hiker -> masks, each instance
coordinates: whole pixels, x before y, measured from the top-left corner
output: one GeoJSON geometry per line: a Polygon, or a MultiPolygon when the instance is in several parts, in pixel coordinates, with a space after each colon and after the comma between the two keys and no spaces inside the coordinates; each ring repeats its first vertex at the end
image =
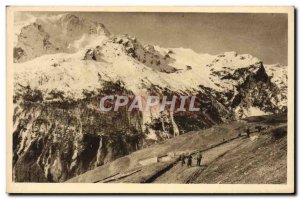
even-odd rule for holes
{"type": "Polygon", "coordinates": [[[199,151],[197,157],[197,166],[200,166],[202,158],[202,154],[201,151],[199,151]]]}
{"type": "Polygon", "coordinates": [[[181,165],[182,167],[185,163],[185,158],[186,158],[184,154],[182,154],[181,156],[180,154],[181,165]]]}
{"type": "Polygon", "coordinates": [[[190,167],[192,166],[192,156],[190,154],[188,157],[187,166],[190,167]]]}
{"type": "Polygon", "coordinates": [[[261,132],[262,128],[261,126],[257,126],[256,128],[258,132],[261,132]]]}
{"type": "Polygon", "coordinates": [[[250,136],[250,129],[248,127],[246,130],[247,137],[249,138],[250,136]]]}

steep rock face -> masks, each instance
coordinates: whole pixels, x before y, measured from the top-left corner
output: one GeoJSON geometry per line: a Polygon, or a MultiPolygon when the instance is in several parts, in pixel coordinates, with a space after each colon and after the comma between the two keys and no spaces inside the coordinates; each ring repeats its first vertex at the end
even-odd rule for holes
{"type": "Polygon", "coordinates": [[[277,75],[279,69],[283,71],[279,73],[284,75],[285,67],[264,66],[261,60],[250,55],[240,55],[235,52],[229,52],[218,55],[199,54],[189,49],[177,48],[170,49],[149,45],[143,45],[134,37],[126,35],[117,36],[111,35],[102,24],[66,14],[50,21],[44,18],[22,29],[15,52],[14,74],[14,130],[13,135],[14,159],[13,164],[15,181],[50,182],[60,182],[65,180],[156,142],[191,131],[210,127],[217,124],[257,114],[286,112],[286,80],[277,75]],[[197,106],[201,110],[194,112],[174,112],[157,110],[128,112],[124,106],[119,112],[99,112],[99,97],[111,94],[115,95],[138,96],[146,97],[150,95],[159,96],[193,96],[197,96],[197,106]]]}
{"type": "MultiPolygon", "coordinates": [[[[14,133],[13,131],[14,153],[14,176],[16,181],[20,182],[27,181],[31,181],[35,182],[44,181],[56,182],[65,180],[101,165],[139,149],[143,144],[143,140],[144,136],[141,129],[141,119],[139,113],[131,113],[129,114],[125,111],[105,113],[101,113],[97,108],[97,97],[90,93],[86,93],[87,98],[74,101],[70,99],[65,99],[60,92],[55,93],[51,99],[45,99],[40,91],[28,88],[24,88],[19,92],[17,92],[14,98],[16,104],[14,118],[14,133]],[[38,168],[33,171],[32,168],[38,168]]],[[[109,84],[99,91],[99,96],[113,89],[120,90],[119,84],[109,84]]]]}

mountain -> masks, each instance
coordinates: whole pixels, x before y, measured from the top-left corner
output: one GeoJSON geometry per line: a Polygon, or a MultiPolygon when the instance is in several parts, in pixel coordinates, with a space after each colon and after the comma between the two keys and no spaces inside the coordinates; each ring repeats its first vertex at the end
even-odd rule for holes
{"type": "Polygon", "coordinates": [[[103,24],[91,21],[69,14],[64,14],[50,20],[44,17],[22,28],[14,52],[14,130],[13,134],[14,168],[14,179],[19,182],[26,181],[60,182],[157,142],[191,131],[207,128],[213,125],[240,119],[248,116],[287,112],[287,84],[286,67],[278,65],[265,66],[261,60],[248,54],[238,54],[234,52],[227,52],[217,55],[199,54],[190,49],[178,48],[166,48],[142,43],[135,37],[127,35],[111,35],[103,24]],[[118,112],[100,112],[98,108],[99,96],[115,94],[133,96],[179,96],[184,95],[197,96],[200,112],[162,112],[158,110],[129,112],[123,109],[118,112]]]}
{"type": "Polygon", "coordinates": [[[84,19],[78,17],[74,15],[69,14],[65,14],[60,16],[56,20],[44,18],[38,19],[33,23],[26,26],[22,28],[20,33],[18,36],[18,40],[16,45],[14,49],[14,62],[22,62],[30,60],[45,54],[52,54],[64,52],[69,53],[76,52],[79,48],[83,47],[88,44],[92,40],[97,39],[101,39],[101,37],[110,35],[109,31],[105,27],[103,24],[94,22],[84,19]]]}

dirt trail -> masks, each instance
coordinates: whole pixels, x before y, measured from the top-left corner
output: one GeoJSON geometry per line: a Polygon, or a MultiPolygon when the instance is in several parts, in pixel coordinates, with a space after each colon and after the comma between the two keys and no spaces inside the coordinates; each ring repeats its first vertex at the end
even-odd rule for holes
{"type": "Polygon", "coordinates": [[[203,158],[201,164],[201,166],[196,166],[196,155],[193,156],[192,167],[187,167],[187,165],[185,165],[181,166],[181,162],[179,162],[175,165],[169,170],[158,177],[152,182],[155,183],[176,183],[180,184],[185,183],[193,183],[193,179],[196,179],[207,166],[212,163],[220,157],[221,157],[231,150],[238,146],[244,142],[248,140],[244,138],[239,138],[224,144],[218,146],[202,153],[203,154],[203,158]]]}

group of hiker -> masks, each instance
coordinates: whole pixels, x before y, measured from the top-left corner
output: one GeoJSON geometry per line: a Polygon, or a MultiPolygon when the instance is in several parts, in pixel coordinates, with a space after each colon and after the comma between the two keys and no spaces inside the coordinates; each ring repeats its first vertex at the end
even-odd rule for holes
{"type": "MultiPolygon", "coordinates": [[[[191,167],[192,165],[193,158],[191,153],[187,153],[189,154],[184,154],[180,155],[181,166],[184,166],[186,163],[188,167],[191,167]]],[[[203,156],[200,150],[199,152],[198,150],[196,158],[197,162],[197,166],[200,166],[201,165],[201,161],[203,156]]],[[[250,129],[248,126],[247,128],[243,130],[246,132],[246,137],[250,137],[250,129]]],[[[260,126],[256,126],[255,128],[257,131],[258,132],[262,132],[260,131],[264,129],[260,126]]],[[[243,134],[239,133],[239,137],[240,136],[243,134]]]]}
{"type": "MultiPolygon", "coordinates": [[[[262,130],[266,129],[266,128],[261,127],[263,126],[255,126],[256,132],[260,133],[262,130]]],[[[250,132],[251,134],[250,129],[248,126],[244,131],[246,132],[246,137],[250,138],[248,137],[250,137],[250,132]]],[[[268,128],[270,126],[266,127],[268,128]]]]}
{"type": "MultiPolygon", "coordinates": [[[[187,166],[190,167],[192,166],[192,162],[193,158],[191,154],[190,153],[186,155],[184,154],[180,155],[181,166],[184,166],[187,162],[187,166]]],[[[201,152],[200,150],[197,154],[196,161],[197,159],[197,166],[200,166],[201,164],[202,157],[203,157],[201,152]]]]}

